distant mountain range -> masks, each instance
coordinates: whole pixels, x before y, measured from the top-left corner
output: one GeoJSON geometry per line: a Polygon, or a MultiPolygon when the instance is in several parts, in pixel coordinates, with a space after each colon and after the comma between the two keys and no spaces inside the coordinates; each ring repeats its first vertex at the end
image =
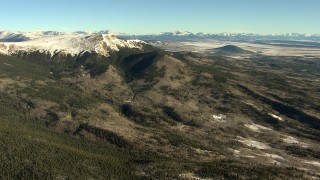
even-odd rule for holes
{"type": "Polygon", "coordinates": [[[274,34],[266,35],[251,33],[218,33],[214,34],[206,33],[193,33],[185,31],[176,31],[172,32],[165,32],[156,34],[131,36],[132,37],[143,40],[148,40],[175,41],[209,40],[235,41],[244,41],[267,40],[297,40],[316,41],[320,41],[320,34],[304,34],[296,33],[274,34]]]}
{"type": "Polygon", "coordinates": [[[206,33],[194,33],[186,31],[162,32],[163,33],[140,35],[131,35],[123,33],[106,30],[99,31],[90,32],[86,31],[65,32],[51,31],[44,31],[22,32],[4,31],[0,31],[0,42],[19,42],[28,40],[32,40],[37,38],[45,36],[64,35],[78,35],[107,34],[113,34],[119,38],[126,39],[138,39],[146,41],[151,41],[155,40],[160,41],[186,41],[209,40],[234,41],[246,41],[269,40],[278,40],[301,41],[320,41],[320,34],[306,34],[296,33],[274,34],[264,35],[260,34],[250,33],[218,33],[214,34],[206,33]]]}
{"type": "Polygon", "coordinates": [[[214,33],[216,34],[208,33],[194,33],[186,31],[162,32],[163,33],[140,35],[131,35],[124,33],[107,30],[103,30],[99,31],[90,32],[84,31],[68,32],[48,31],[42,31],[24,32],[4,31],[0,31],[0,42],[18,42],[35,39],[41,37],[45,36],[66,35],[78,35],[107,34],[111,34],[123,39],[138,39],[146,41],[151,41],[155,40],[160,41],[186,41],[209,40],[234,41],[246,41],[269,40],[281,40],[304,41],[320,41],[320,34],[307,34],[295,33],[275,34],[271,34],[267,35],[252,33],[214,33]]]}
{"type": "Polygon", "coordinates": [[[251,42],[259,44],[269,44],[279,46],[302,47],[318,48],[320,45],[320,35],[312,35],[293,33],[278,35],[262,35],[250,33],[236,33],[232,34],[228,33],[212,34],[199,33],[195,34],[190,32],[184,31],[165,32],[151,35],[128,35],[124,33],[115,32],[108,30],[89,32],[83,31],[69,32],[47,31],[20,32],[6,31],[0,31],[0,53],[9,55],[24,52],[29,53],[39,51],[52,56],[58,53],[63,53],[73,55],[77,55],[86,52],[95,52],[106,57],[112,52],[117,51],[121,48],[141,49],[148,44],[144,42],[157,41],[192,41],[211,40],[247,42],[251,42]]]}

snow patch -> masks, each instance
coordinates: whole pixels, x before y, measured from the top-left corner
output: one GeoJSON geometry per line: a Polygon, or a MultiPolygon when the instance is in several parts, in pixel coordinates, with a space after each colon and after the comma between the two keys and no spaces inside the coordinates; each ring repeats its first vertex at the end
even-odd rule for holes
{"type": "Polygon", "coordinates": [[[274,159],[285,160],[282,156],[276,154],[272,154],[267,153],[263,154],[268,157],[270,157],[274,159]]]}
{"type": "Polygon", "coordinates": [[[230,151],[234,153],[235,157],[237,157],[237,159],[240,155],[241,151],[239,150],[234,149],[230,148],[228,148],[230,151]]]}
{"type": "Polygon", "coordinates": [[[257,132],[261,132],[261,130],[267,130],[271,131],[273,129],[264,126],[253,123],[251,124],[245,124],[245,126],[253,131],[257,132]]]}
{"type": "Polygon", "coordinates": [[[319,167],[320,167],[320,162],[316,161],[303,161],[304,163],[313,165],[319,167]]]}
{"type": "Polygon", "coordinates": [[[281,139],[286,143],[289,144],[293,144],[300,145],[300,146],[305,148],[309,147],[309,144],[305,143],[302,142],[295,138],[291,136],[286,135],[282,135],[285,136],[281,139]]]}
{"type": "Polygon", "coordinates": [[[226,115],[220,114],[218,115],[212,115],[213,119],[216,121],[221,122],[225,122],[225,121],[227,117],[226,115]]]}
{"type": "Polygon", "coordinates": [[[194,149],[197,153],[202,154],[207,154],[212,153],[212,151],[199,149],[200,148],[195,148],[197,149],[194,149]]]}
{"type": "Polygon", "coordinates": [[[274,118],[279,120],[280,121],[284,121],[280,116],[270,113],[269,114],[270,116],[274,118]]]}
{"type": "Polygon", "coordinates": [[[228,149],[236,154],[238,154],[242,151],[234,149],[230,148],[228,148],[228,149]]]}
{"type": "Polygon", "coordinates": [[[201,178],[196,175],[197,174],[191,173],[183,173],[179,175],[179,179],[183,179],[194,180],[210,180],[206,178],[201,178]]]}
{"type": "Polygon", "coordinates": [[[240,136],[237,136],[237,141],[238,141],[248,146],[259,149],[263,150],[264,149],[269,149],[272,148],[268,145],[264,143],[250,139],[244,138],[240,136]]]}
{"type": "Polygon", "coordinates": [[[251,155],[245,155],[241,157],[250,158],[255,158],[255,156],[251,155]]]}

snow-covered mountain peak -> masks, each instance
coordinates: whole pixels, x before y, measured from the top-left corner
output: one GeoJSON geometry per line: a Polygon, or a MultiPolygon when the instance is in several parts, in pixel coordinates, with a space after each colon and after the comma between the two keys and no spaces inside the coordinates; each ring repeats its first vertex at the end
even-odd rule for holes
{"type": "Polygon", "coordinates": [[[186,31],[174,31],[173,34],[177,36],[186,36],[194,34],[193,33],[186,31]]]}
{"type": "Polygon", "coordinates": [[[151,41],[155,40],[166,41],[184,41],[205,40],[234,41],[246,41],[269,40],[280,40],[309,41],[314,41],[319,42],[320,40],[320,35],[318,34],[304,34],[296,33],[274,34],[268,34],[246,33],[232,33],[228,32],[218,33],[202,33],[204,32],[194,33],[186,31],[174,31],[172,32],[165,32],[154,34],[143,35],[129,36],[127,37],[132,37],[140,39],[147,41],[151,40],[151,41]]]}
{"type": "Polygon", "coordinates": [[[38,51],[44,53],[49,54],[52,56],[57,53],[64,53],[74,55],[72,56],[85,52],[96,52],[101,55],[105,56],[109,56],[110,52],[114,51],[118,51],[122,48],[126,47],[131,48],[137,48],[142,49],[144,42],[139,40],[124,40],[118,39],[115,35],[111,34],[87,33],[63,33],[52,31],[35,31],[37,32],[25,33],[22,36],[26,38],[20,42],[4,42],[0,43],[0,53],[9,55],[16,54],[20,52],[25,52],[29,53],[38,51]]]}

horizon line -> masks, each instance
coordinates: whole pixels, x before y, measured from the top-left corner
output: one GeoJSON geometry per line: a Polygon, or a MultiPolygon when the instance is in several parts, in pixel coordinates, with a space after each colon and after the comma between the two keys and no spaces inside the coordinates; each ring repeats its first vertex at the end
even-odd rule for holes
{"type": "Polygon", "coordinates": [[[130,36],[134,36],[153,35],[158,35],[162,33],[173,33],[177,32],[184,33],[188,33],[196,35],[202,33],[206,35],[211,35],[226,34],[224,33],[231,34],[249,34],[265,36],[272,35],[282,35],[293,34],[308,35],[312,36],[316,35],[320,35],[320,33],[304,33],[296,32],[276,33],[265,33],[245,32],[237,32],[225,31],[212,33],[208,32],[194,32],[185,30],[181,30],[165,31],[151,33],[141,34],[137,34],[133,33],[133,34],[128,33],[119,31],[116,31],[108,29],[102,30],[104,29],[96,30],[51,30],[33,30],[29,31],[13,30],[1,30],[0,28],[0,32],[17,32],[22,33],[41,32],[51,31],[54,32],[62,32],[73,33],[80,32],[91,33],[95,33],[103,31],[109,31],[113,33],[122,33],[130,36]]]}

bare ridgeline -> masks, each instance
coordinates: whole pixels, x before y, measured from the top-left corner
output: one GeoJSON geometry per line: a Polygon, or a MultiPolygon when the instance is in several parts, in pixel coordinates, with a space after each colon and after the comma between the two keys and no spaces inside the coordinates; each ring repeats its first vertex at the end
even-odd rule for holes
{"type": "Polygon", "coordinates": [[[85,32],[67,33],[48,31],[39,31],[30,33],[0,32],[0,159],[0,179],[22,179],[27,177],[35,179],[128,179],[132,178],[161,179],[218,179],[222,178],[255,179],[276,178],[281,179],[320,178],[320,43],[308,40],[272,39],[252,40],[223,38],[215,39],[201,39],[190,36],[186,33],[176,33],[164,39],[164,34],[151,36],[131,36],[106,32],[89,33],[85,32]]]}

